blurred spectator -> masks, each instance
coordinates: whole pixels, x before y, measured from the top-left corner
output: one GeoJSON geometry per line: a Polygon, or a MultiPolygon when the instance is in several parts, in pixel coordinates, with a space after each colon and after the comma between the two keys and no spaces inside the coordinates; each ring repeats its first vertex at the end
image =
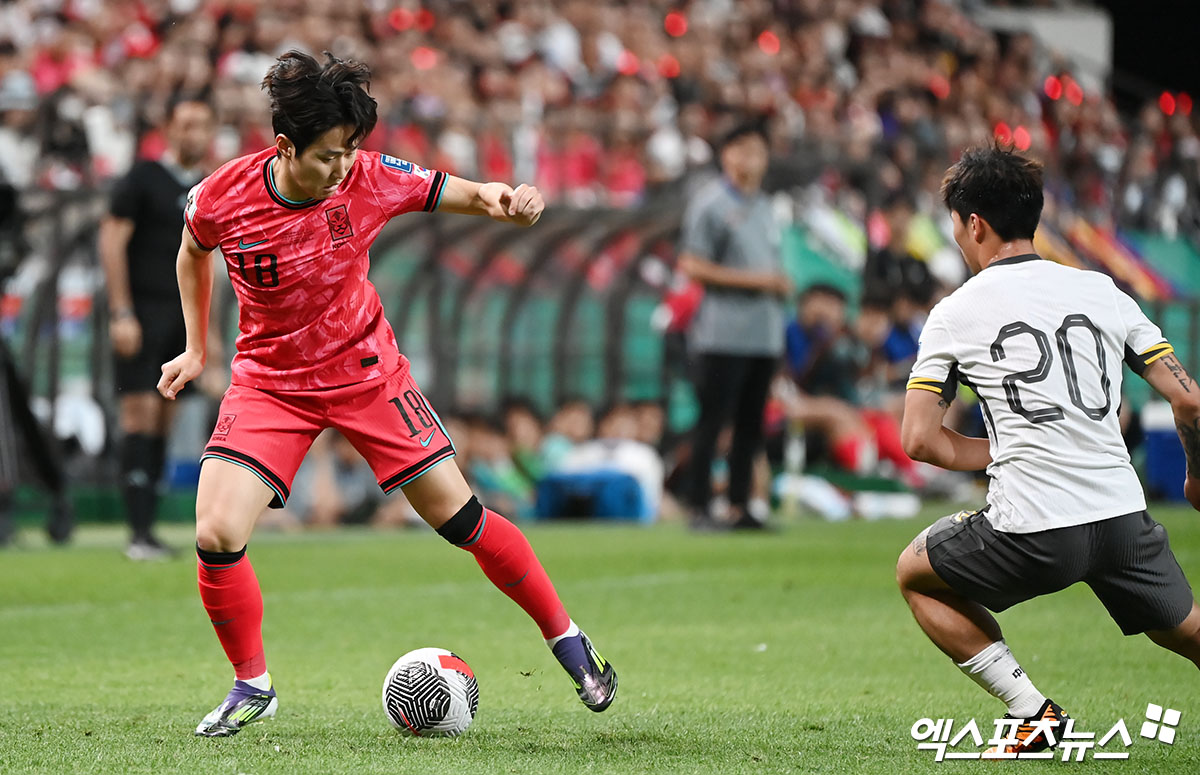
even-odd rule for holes
{"type": "Polygon", "coordinates": [[[13,512],[15,491],[27,465],[51,493],[46,528],[51,541],[61,544],[68,541],[74,528],[74,516],[67,490],[67,480],[62,464],[62,454],[53,438],[31,411],[28,388],[18,374],[16,364],[4,342],[0,338],[0,547],[8,545],[16,532],[13,512]]]}
{"type": "Polygon", "coordinates": [[[767,139],[761,124],[743,123],[728,131],[719,152],[723,176],[698,191],[685,213],[680,242],[679,266],[692,280],[704,286],[704,295],[689,332],[689,349],[696,366],[700,414],[693,436],[688,502],[694,527],[707,530],[716,524],[710,512],[712,495],[712,462],[720,429],[730,420],[735,430],[729,456],[729,500],[734,526],[760,528],[763,524],[747,512],[753,460],[762,446],[764,406],[783,346],[784,313],[779,299],[791,293],[791,282],[783,271],[778,228],[767,197],[760,188],[767,164],[767,139]]]}
{"type": "Polygon", "coordinates": [[[902,189],[889,193],[880,210],[880,217],[869,231],[882,245],[870,250],[865,262],[862,275],[862,291],[864,297],[876,299],[887,298],[897,290],[911,284],[910,276],[916,271],[912,264],[919,261],[908,249],[909,230],[916,208],[913,197],[902,189]]]}
{"type": "Polygon", "coordinates": [[[121,487],[131,538],[125,554],[133,560],[160,559],[173,554],[153,533],[166,445],[174,404],[165,400],[156,390],[163,365],[185,349],[186,339],[174,260],[179,248],[188,193],[206,173],[201,166],[208,156],[213,139],[213,112],[205,102],[183,99],[171,107],[165,129],[166,148],[159,159],[139,161],[114,187],[108,215],[100,222],[99,249],[108,291],[109,335],[116,356],[115,373],[122,436],[119,446],[121,487]]]}
{"type": "Polygon", "coordinates": [[[571,398],[564,401],[552,416],[547,425],[541,448],[541,454],[543,470],[548,472],[556,469],[573,447],[593,438],[595,428],[593,412],[587,402],[578,398],[571,398]]]}
{"type": "MultiPolygon", "coordinates": [[[[782,399],[789,419],[802,425],[804,432],[824,442],[825,452],[841,469],[861,475],[875,472],[879,460],[887,461],[907,484],[918,487],[923,483],[917,465],[905,454],[900,443],[899,423],[891,413],[862,406],[857,388],[858,377],[866,361],[864,347],[851,336],[846,323],[847,299],[839,289],[825,285],[813,285],[801,295],[797,317],[787,328],[786,368],[794,389],[785,384],[776,386],[776,394],[782,399]]],[[[812,444],[810,450],[820,450],[820,445],[812,444]]]]}
{"type": "Polygon", "coordinates": [[[531,516],[534,497],[533,483],[515,463],[503,425],[488,417],[477,415],[466,420],[470,437],[470,461],[467,473],[481,501],[493,509],[522,518],[531,516]]]}
{"type": "Polygon", "coordinates": [[[662,403],[655,401],[639,401],[632,404],[631,409],[635,416],[635,439],[653,448],[661,451],[664,443],[664,436],[666,428],[666,412],[662,403]]]}
{"type": "Polygon", "coordinates": [[[545,473],[545,465],[542,455],[543,426],[541,418],[531,402],[522,398],[509,398],[503,402],[502,413],[505,433],[514,465],[529,484],[535,486],[545,473]]]}
{"type": "Polygon", "coordinates": [[[399,492],[385,497],[370,467],[349,441],[335,430],[327,430],[320,434],[304,459],[284,510],[264,512],[263,519],[275,526],[287,528],[302,526],[326,528],[342,525],[359,525],[366,524],[392,526],[419,523],[420,519],[399,492]]]}
{"type": "Polygon", "coordinates": [[[662,459],[654,447],[638,439],[639,425],[638,410],[628,404],[617,404],[605,411],[597,424],[596,439],[577,444],[564,458],[555,471],[567,474],[589,474],[607,471],[615,471],[633,476],[642,492],[644,508],[649,519],[657,518],[662,507],[665,471],[662,459]]]}

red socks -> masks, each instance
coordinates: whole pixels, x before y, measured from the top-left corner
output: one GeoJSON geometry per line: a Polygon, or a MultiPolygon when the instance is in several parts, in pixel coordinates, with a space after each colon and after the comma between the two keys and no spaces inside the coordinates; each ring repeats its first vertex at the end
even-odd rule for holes
{"type": "MultiPolygon", "coordinates": [[[[489,580],[516,603],[536,622],[545,640],[557,637],[569,628],[570,620],[550,580],[522,532],[500,514],[485,509],[473,499],[437,531],[444,538],[472,554],[489,580]]],[[[201,599],[238,679],[247,680],[267,672],[261,632],[263,601],[257,578],[244,547],[241,551],[228,553],[209,552],[198,548],[198,580],[201,599]]]]}
{"type": "Polygon", "coordinates": [[[227,553],[209,552],[198,548],[198,580],[201,599],[228,658],[234,667],[237,678],[243,680],[259,676],[267,672],[261,632],[263,609],[262,596],[256,575],[243,547],[240,551],[227,553]]]}
{"type": "Polygon", "coordinates": [[[901,440],[900,425],[894,416],[889,413],[878,410],[863,410],[862,415],[863,419],[870,425],[874,433],[879,457],[893,463],[899,471],[909,474],[915,471],[916,465],[912,459],[904,452],[901,440]]]}
{"type": "Polygon", "coordinates": [[[500,514],[483,508],[476,498],[472,498],[458,513],[437,530],[442,537],[472,554],[489,580],[523,609],[535,621],[546,640],[561,635],[570,626],[570,620],[549,578],[522,532],[500,514]]]}
{"type": "Polygon", "coordinates": [[[875,464],[874,450],[868,440],[853,436],[845,436],[833,442],[831,452],[835,461],[842,469],[855,474],[864,474],[875,464]]]}

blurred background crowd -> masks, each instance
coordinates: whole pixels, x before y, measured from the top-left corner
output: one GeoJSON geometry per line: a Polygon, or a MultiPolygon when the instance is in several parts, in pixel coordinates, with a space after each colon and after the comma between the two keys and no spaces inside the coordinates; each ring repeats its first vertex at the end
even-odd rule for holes
{"type": "MultiPolygon", "coordinates": [[[[764,188],[784,194],[783,219],[804,223],[827,255],[855,277],[845,284],[799,274],[785,357],[766,412],[769,454],[755,470],[756,509],[781,496],[770,475],[799,456],[856,477],[879,476],[906,490],[962,495],[969,482],[947,480],[906,460],[898,442],[899,399],[926,311],[963,278],[937,191],[944,171],[965,146],[996,139],[1043,160],[1047,169],[1047,235],[1064,237],[1044,246],[1077,263],[1111,271],[1137,291],[1123,242],[1096,238],[1130,229],[1190,242],[1200,238],[1200,143],[1190,94],[1148,89],[1119,105],[1103,73],[1029,30],[980,23],[982,9],[1070,9],[1080,3],[955,0],[567,0],[386,2],[382,0],[8,0],[0,3],[0,181],[20,198],[36,191],[107,190],[135,159],[161,156],[169,107],[182,96],[211,103],[218,124],[208,167],[273,143],[267,104],[258,84],[276,55],[294,47],[369,62],[382,120],[364,146],[476,180],[533,181],[556,209],[634,210],[713,176],[716,141],[733,123],[752,115],[764,119],[771,160],[764,188]]],[[[537,489],[553,473],[617,467],[644,484],[638,513],[672,514],[673,477],[687,462],[686,434],[673,427],[662,399],[610,403],[567,399],[548,409],[517,397],[495,405],[446,407],[464,470],[501,511],[520,516],[576,508],[537,489]]],[[[315,447],[279,525],[374,521],[397,525],[413,519],[402,502],[381,504],[372,478],[345,440],[328,433],[315,447]]],[[[689,291],[681,282],[665,280],[660,333],[686,329],[689,291]]],[[[837,492],[797,486],[793,492],[833,518],[864,510],[837,492]]],[[[957,421],[968,429],[978,414],[965,402],[957,421]]],[[[1178,295],[1160,282],[1161,299],[1178,295]]]]}
{"type": "Polygon", "coordinates": [[[972,20],[983,3],[948,0],[696,0],[692,2],[577,0],[383,2],[322,0],[14,0],[0,4],[0,176],[18,187],[100,184],[125,170],[133,158],[161,153],[163,112],[178,95],[204,95],[216,107],[219,129],[214,162],[256,150],[270,143],[269,120],[258,82],[276,54],[293,47],[363,59],[374,68],[373,93],[383,108],[383,121],[366,145],[471,178],[533,180],[556,205],[634,207],[650,190],[711,162],[711,142],[726,118],[751,114],[769,116],[774,187],[815,184],[822,195],[860,219],[891,191],[907,190],[929,211],[947,159],[981,138],[997,136],[1047,162],[1056,199],[1101,224],[1129,224],[1161,230],[1196,229],[1200,154],[1190,96],[1169,94],[1170,111],[1152,94],[1136,112],[1122,117],[1099,80],[1026,31],[996,32],[972,20]]]}

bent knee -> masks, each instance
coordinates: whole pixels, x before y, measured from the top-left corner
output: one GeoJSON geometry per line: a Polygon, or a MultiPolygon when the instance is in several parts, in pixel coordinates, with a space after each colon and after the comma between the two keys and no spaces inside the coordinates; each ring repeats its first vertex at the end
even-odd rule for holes
{"type": "Polygon", "coordinates": [[[1180,624],[1169,630],[1150,631],[1146,633],[1153,641],[1167,648],[1181,653],[1190,652],[1200,656],[1200,606],[1194,602],[1190,612],[1180,624]]]}
{"type": "Polygon", "coordinates": [[[928,528],[918,535],[899,555],[896,565],[896,581],[902,592],[918,591],[944,584],[933,569],[929,559],[926,546],[928,528]]]}
{"type": "Polygon", "coordinates": [[[240,550],[246,544],[254,521],[253,517],[246,519],[238,517],[214,504],[206,505],[198,501],[196,513],[196,545],[203,550],[213,552],[232,552],[240,550]]]}
{"type": "Polygon", "coordinates": [[[906,546],[897,558],[895,571],[896,583],[902,592],[908,589],[914,577],[912,557],[913,551],[912,546],[906,546]]]}
{"type": "Polygon", "coordinates": [[[246,543],[242,533],[222,524],[204,524],[198,520],[196,530],[196,544],[199,549],[210,552],[226,553],[240,550],[246,543]]]}

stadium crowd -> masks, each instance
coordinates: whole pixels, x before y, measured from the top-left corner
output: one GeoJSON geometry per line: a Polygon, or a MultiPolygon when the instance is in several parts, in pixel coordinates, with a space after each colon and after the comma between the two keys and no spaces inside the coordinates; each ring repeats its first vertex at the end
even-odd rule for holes
{"type": "MultiPolygon", "coordinates": [[[[945,166],[969,145],[994,136],[1045,161],[1049,208],[1078,212],[1096,225],[1200,236],[1200,140],[1186,94],[1163,106],[1156,97],[1134,116],[1121,116],[1110,96],[1084,88],[1090,80],[1029,34],[990,31],[971,20],[969,0],[693,0],[689,2],[582,0],[512,2],[276,0],[14,0],[0,4],[0,181],[19,190],[107,188],[138,158],[156,158],[166,145],[161,128],[175,100],[200,97],[214,106],[218,128],[209,166],[271,144],[270,119],[259,81],[276,55],[291,48],[329,52],[369,62],[382,119],[365,146],[473,179],[533,181],[555,206],[630,208],[712,166],[715,143],[731,124],[749,115],[765,117],[771,156],[766,188],[802,191],[797,202],[841,213],[868,231],[861,300],[823,285],[804,292],[787,335],[787,359],[768,410],[778,463],[789,422],[818,443],[809,453],[857,476],[881,470],[914,488],[930,484],[897,447],[897,384],[908,372],[921,322],[942,289],[905,243],[914,215],[945,222],[937,192],[945,166]]],[[[578,466],[627,442],[668,487],[651,486],[670,513],[672,477],[686,462],[686,447],[664,443],[658,406],[616,406],[592,418],[592,408],[574,401],[545,421],[517,402],[496,419],[469,414],[450,421],[463,463],[477,488],[517,517],[537,513],[539,482],[574,456],[578,466]]],[[[281,525],[373,520],[394,524],[410,518],[402,503],[379,508],[377,489],[348,445],[331,435],[319,442],[281,525]]],[[[766,498],[769,477],[758,474],[755,500],[766,498]]]]}
{"type": "Polygon", "coordinates": [[[202,94],[216,105],[220,127],[213,163],[268,145],[268,119],[258,83],[273,57],[292,46],[364,59],[374,70],[372,90],[385,112],[367,146],[471,178],[534,180],[552,202],[577,206],[632,206],[653,189],[711,161],[711,142],[730,117],[754,113],[770,117],[774,187],[815,183],[827,200],[854,216],[863,216],[892,190],[916,192],[918,208],[931,211],[941,172],[965,145],[995,135],[1047,161],[1054,198],[1093,220],[1165,231],[1196,230],[1200,149],[1187,95],[1172,100],[1170,117],[1154,102],[1125,122],[1107,96],[1086,91],[1071,65],[1027,34],[995,33],[971,21],[971,3],[951,0],[697,0],[690,2],[580,0],[512,2],[279,0],[17,0],[0,5],[0,177],[20,188],[101,185],[126,169],[134,156],[155,156],[164,146],[158,128],[173,97],[202,94]]]}

